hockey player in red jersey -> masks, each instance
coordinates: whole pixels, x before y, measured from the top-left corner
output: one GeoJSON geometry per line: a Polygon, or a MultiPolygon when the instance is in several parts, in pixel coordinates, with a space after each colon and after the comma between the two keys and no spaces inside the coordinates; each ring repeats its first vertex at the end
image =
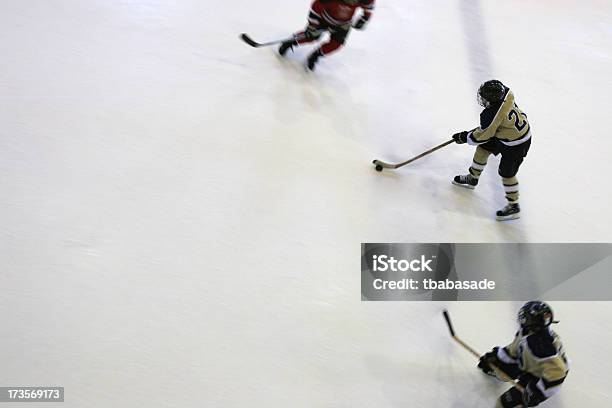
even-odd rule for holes
{"type": "Polygon", "coordinates": [[[319,58],[328,55],[342,47],[352,27],[361,30],[365,28],[371,16],[375,0],[315,0],[312,4],[308,19],[308,25],[304,31],[296,33],[293,40],[282,43],[279,49],[279,55],[284,56],[288,50],[300,45],[313,42],[319,39],[324,31],[329,31],[330,39],[313,52],[307,59],[307,68],[313,71],[319,58]],[[353,18],[358,8],[363,10],[359,19],[353,24],[353,18]]]}

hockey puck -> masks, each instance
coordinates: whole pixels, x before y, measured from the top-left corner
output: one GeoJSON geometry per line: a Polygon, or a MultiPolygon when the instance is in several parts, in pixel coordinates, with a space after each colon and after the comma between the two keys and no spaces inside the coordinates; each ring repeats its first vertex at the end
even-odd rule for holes
{"type": "Polygon", "coordinates": [[[375,171],[381,172],[383,169],[384,168],[380,165],[376,165],[375,169],[377,170],[375,171]]]}

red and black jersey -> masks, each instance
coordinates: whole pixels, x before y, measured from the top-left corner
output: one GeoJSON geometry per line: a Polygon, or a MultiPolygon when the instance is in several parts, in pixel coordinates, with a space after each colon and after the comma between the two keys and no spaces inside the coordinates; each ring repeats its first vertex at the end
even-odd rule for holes
{"type": "Polygon", "coordinates": [[[353,18],[358,8],[363,9],[363,14],[361,18],[367,21],[370,17],[374,8],[375,0],[356,0],[352,1],[340,0],[315,0],[311,7],[308,20],[310,26],[319,27],[323,25],[334,26],[341,26],[351,24],[353,18]]]}

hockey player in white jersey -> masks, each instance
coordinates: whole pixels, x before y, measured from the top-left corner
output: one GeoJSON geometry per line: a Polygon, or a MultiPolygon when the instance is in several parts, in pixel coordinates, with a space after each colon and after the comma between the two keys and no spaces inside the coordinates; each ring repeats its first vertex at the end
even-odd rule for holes
{"type": "Polygon", "coordinates": [[[545,303],[540,301],[530,301],[521,307],[518,316],[520,328],[511,344],[505,347],[496,347],[490,352],[481,357],[478,367],[488,375],[496,376],[489,363],[493,364],[514,379],[518,380],[519,384],[523,386],[524,392],[515,386],[503,394],[496,403],[496,408],[534,407],[547,400],[559,391],[568,373],[568,362],[559,336],[550,328],[551,324],[559,322],[554,321],[552,309],[545,303]]]}
{"type": "Polygon", "coordinates": [[[485,108],[480,115],[480,126],[472,130],[456,133],[452,138],[459,144],[466,143],[477,146],[468,174],[455,176],[453,184],[472,189],[477,186],[479,178],[487,163],[489,156],[501,154],[501,158],[498,173],[501,176],[508,204],[502,209],[497,212],[497,219],[501,221],[519,218],[520,214],[519,200],[519,184],[516,175],[522,162],[530,147],[531,141],[531,131],[527,116],[517,105],[512,91],[501,82],[497,80],[491,80],[482,84],[478,91],[478,103],[485,108]]]}

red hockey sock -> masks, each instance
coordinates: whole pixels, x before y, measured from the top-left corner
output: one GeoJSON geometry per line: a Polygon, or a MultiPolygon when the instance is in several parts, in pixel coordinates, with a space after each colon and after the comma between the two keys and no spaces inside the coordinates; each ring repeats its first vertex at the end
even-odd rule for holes
{"type": "MultiPolygon", "coordinates": [[[[305,44],[310,43],[316,40],[316,39],[299,38],[301,39],[297,40],[297,44],[302,45],[300,44],[305,44]]],[[[295,34],[296,37],[300,37],[304,35],[304,33],[303,31],[295,34]]]]}
{"type": "Polygon", "coordinates": [[[327,55],[337,50],[342,47],[341,43],[335,40],[330,40],[330,41],[324,44],[320,49],[322,55],[327,55]]]}

